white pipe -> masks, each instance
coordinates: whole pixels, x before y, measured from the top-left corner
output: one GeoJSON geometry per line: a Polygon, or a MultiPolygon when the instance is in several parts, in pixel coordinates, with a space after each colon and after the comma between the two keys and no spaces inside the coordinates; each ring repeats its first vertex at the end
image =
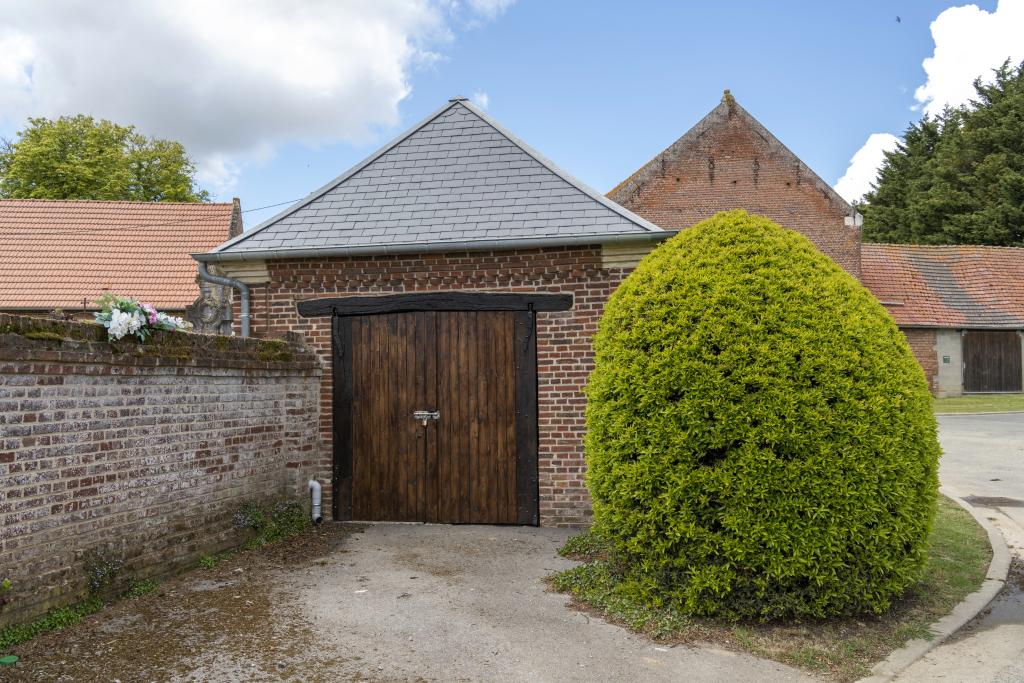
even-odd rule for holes
{"type": "Polygon", "coordinates": [[[308,487],[311,493],[311,517],[314,524],[322,523],[323,519],[321,512],[321,485],[317,480],[311,479],[308,483],[308,487]]]}

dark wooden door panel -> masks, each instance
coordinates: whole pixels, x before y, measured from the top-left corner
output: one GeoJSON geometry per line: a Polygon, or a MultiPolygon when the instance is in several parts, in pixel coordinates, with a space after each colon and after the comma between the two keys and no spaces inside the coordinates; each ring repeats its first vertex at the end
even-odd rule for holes
{"type": "Polygon", "coordinates": [[[427,377],[425,348],[430,347],[433,330],[428,314],[405,314],[354,318],[352,323],[353,365],[352,398],[352,466],[353,516],[357,519],[407,521],[424,521],[426,513],[426,446],[424,428],[411,416],[415,410],[430,409],[433,398],[427,377]]]}
{"type": "Polygon", "coordinates": [[[964,334],[963,341],[964,373],[964,392],[1018,392],[1022,390],[1022,357],[1020,335],[1015,331],[969,331],[964,334]]]}
{"type": "Polygon", "coordinates": [[[510,314],[499,312],[437,313],[438,403],[441,416],[437,424],[437,453],[440,500],[439,521],[454,523],[516,523],[516,425],[514,331],[514,318],[510,314]]]}
{"type": "Polygon", "coordinates": [[[334,317],[335,448],[335,513],[342,519],[508,524],[537,524],[536,352],[533,311],[475,311],[459,310],[334,317]],[[424,422],[413,417],[415,411],[437,411],[437,419],[424,422]]]}

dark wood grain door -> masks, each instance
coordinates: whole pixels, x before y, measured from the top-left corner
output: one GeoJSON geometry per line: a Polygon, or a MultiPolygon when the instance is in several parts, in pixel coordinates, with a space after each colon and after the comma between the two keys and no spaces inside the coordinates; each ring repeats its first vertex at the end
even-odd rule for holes
{"type": "Polygon", "coordinates": [[[348,317],[335,320],[335,474],[336,516],[342,519],[505,524],[537,524],[536,371],[533,312],[497,311],[431,311],[348,317]]]}
{"type": "Polygon", "coordinates": [[[1022,358],[1021,337],[1017,331],[967,331],[963,337],[964,381],[964,392],[1022,392],[1022,358]]]}

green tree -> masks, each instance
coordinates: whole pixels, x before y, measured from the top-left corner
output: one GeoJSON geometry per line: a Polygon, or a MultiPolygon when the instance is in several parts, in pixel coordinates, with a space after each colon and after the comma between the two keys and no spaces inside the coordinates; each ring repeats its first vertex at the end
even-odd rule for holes
{"type": "Polygon", "coordinates": [[[931,244],[985,244],[1001,246],[1024,246],[1024,62],[1014,67],[1008,61],[995,71],[991,84],[975,80],[976,98],[960,108],[948,108],[936,118],[926,117],[908,128],[898,149],[886,154],[877,180],[859,208],[864,216],[864,236],[867,241],[931,244]]]}
{"type": "Polygon", "coordinates": [[[743,211],[722,212],[666,240],[644,259],[609,298],[595,338],[595,366],[587,384],[586,480],[593,500],[596,532],[611,542],[622,591],[654,604],[669,603],[690,614],[762,618],[883,612],[921,576],[936,499],[939,448],[927,382],[902,333],[873,295],[801,235],[743,211]]]}
{"type": "Polygon", "coordinates": [[[123,126],[104,120],[97,121],[88,115],[56,118],[29,118],[27,127],[19,132],[15,141],[5,141],[0,150],[0,198],[72,199],[200,202],[209,200],[208,192],[199,188],[195,178],[195,165],[179,142],[142,136],[133,126],[123,126]]]}

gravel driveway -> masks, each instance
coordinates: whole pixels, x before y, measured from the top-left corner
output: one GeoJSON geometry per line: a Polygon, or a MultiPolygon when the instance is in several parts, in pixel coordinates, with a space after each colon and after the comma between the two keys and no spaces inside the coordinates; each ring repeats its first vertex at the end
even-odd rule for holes
{"type": "Polygon", "coordinates": [[[777,663],[719,649],[684,646],[666,647],[567,607],[567,596],[546,591],[544,576],[571,565],[554,552],[569,534],[567,530],[501,527],[383,524],[365,526],[327,525],[314,536],[260,552],[236,555],[213,570],[197,570],[162,584],[158,592],[114,605],[62,632],[47,634],[15,650],[23,658],[17,667],[0,672],[20,681],[335,681],[339,680],[652,681],[807,681],[807,675],[777,663]]]}

